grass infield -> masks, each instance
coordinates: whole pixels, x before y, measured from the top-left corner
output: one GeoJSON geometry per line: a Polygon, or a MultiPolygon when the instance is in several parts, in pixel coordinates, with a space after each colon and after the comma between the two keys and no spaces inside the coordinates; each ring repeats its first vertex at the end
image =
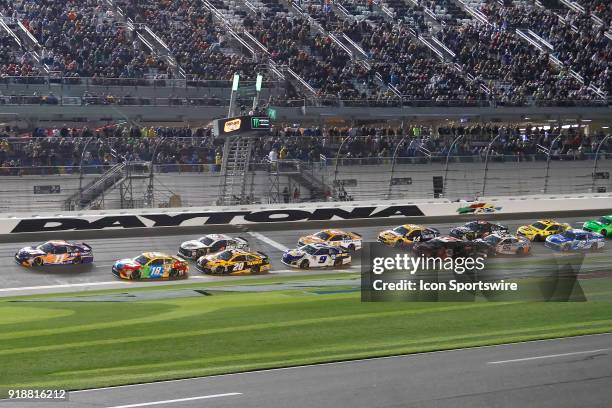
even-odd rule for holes
{"type": "MultiPolygon", "coordinates": [[[[13,298],[0,300],[0,396],[5,396],[8,389],[39,388],[78,389],[236,372],[259,369],[484,345],[612,331],[612,306],[607,300],[574,303],[360,303],[359,292],[344,293],[336,288],[327,288],[328,294],[306,290],[296,290],[256,293],[215,293],[211,296],[128,302],[15,302],[13,298]]],[[[582,281],[583,287],[592,286],[592,293],[607,298],[612,291],[612,285],[593,279],[582,281]]],[[[288,279],[262,279],[258,283],[279,283],[288,279]]]]}

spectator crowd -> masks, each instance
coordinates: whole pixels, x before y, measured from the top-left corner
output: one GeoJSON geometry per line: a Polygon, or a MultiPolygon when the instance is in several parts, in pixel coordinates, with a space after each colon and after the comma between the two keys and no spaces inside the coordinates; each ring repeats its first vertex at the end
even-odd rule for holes
{"type": "Polygon", "coordinates": [[[289,7],[278,0],[243,3],[229,0],[169,0],[160,2],[151,0],[65,0],[0,0],[0,15],[10,20],[13,35],[0,27],[0,76],[59,75],[72,78],[91,77],[100,79],[155,78],[162,79],[229,80],[235,72],[250,80],[270,61],[286,71],[288,98],[312,95],[343,100],[394,100],[459,101],[467,104],[482,101],[521,106],[529,101],[600,100],[607,98],[611,87],[610,62],[610,3],[599,0],[582,0],[585,13],[575,11],[556,1],[535,2],[527,1],[503,2],[488,0],[482,2],[481,11],[487,22],[474,20],[460,7],[446,0],[417,1],[412,4],[396,0],[348,0],[335,5],[333,0],[288,2],[289,7]],[[516,29],[531,30],[549,45],[537,48],[516,33],[516,29]],[[21,41],[16,22],[20,22],[35,41],[21,41]],[[426,12],[439,22],[425,24],[426,12]]]}
{"type": "MultiPolygon", "coordinates": [[[[321,128],[277,127],[266,137],[259,138],[255,143],[252,158],[256,162],[274,162],[278,160],[299,160],[305,162],[323,162],[338,157],[344,159],[345,163],[368,164],[397,155],[401,158],[420,158],[434,160],[450,154],[456,156],[484,156],[489,145],[491,156],[511,156],[516,160],[523,160],[528,156],[545,158],[543,149],[550,149],[553,158],[582,159],[591,158],[606,135],[601,131],[586,135],[580,128],[563,129],[545,126],[502,126],[490,124],[457,125],[434,128],[416,125],[403,128],[383,127],[335,127],[321,128]]],[[[120,162],[153,162],[158,165],[166,165],[166,171],[176,171],[191,166],[201,172],[203,165],[213,165],[213,171],[217,171],[221,162],[223,141],[214,139],[210,128],[179,128],[108,126],[99,129],[77,128],[37,128],[26,134],[9,127],[0,130],[0,168],[3,174],[18,175],[21,170],[54,166],[76,172],[81,163],[87,172],[91,168],[98,172],[120,162]]],[[[612,153],[612,138],[608,138],[601,152],[612,153]]],[[[47,173],[59,172],[57,168],[48,168],[47,173]]]]}

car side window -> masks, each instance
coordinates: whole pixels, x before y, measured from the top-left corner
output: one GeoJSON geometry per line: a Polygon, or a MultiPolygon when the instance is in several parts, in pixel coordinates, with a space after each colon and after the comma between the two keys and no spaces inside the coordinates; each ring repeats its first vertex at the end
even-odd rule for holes
{"type": "Polygon", "coordinates": [[[54,254],[66,254],[68,252],[66,246],[60,245],[62,246],[56,246],[54,249],[54,254]]]}
{"type": "Polygon", "coordinates": [[[246,260],[246,256],[242,255],[239,255],[233,258],[234,263],[235,262],[245,262],[246,260]]]}
{"type": "Polygon", "coordinates": [[[413,239],[419,237],[421,234],[421,232],[417,230],[410,232],[407,238],[409,239],[413,239]]]}
{"type": "Polygon", "coordinates": [[[159,258],[157,258],[150,261],[149,266],[155,267],[156,266],[163,266],[163,260],[159,258]]]}
{"type": "Polygon", "coordinates": [[[333,236],[330,240],[331,241],[340,241],[344,239],[344,236],[342,235],[335,235],[337,236],[333,236]]]}

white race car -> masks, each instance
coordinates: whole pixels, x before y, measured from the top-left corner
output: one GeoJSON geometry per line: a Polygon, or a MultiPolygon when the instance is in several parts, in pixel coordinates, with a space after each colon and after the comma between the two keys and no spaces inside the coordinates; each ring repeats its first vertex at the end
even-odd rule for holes
{"type": "Polygon", "coordinates": [[[361,249],[362,245],[362,239],[361,235],[354,232],[346,232],[341,230],[331,229],[325,229],[314,234],[306,236],[300,237],[298,241],[298,247],[310,244],[324,244],[335,247],[341,247],[353,251],[361,249]]]}
{"type": "Polygon", "coordinates": [[[191,259],[197,259],[202,256],[219,252],[228,249],[238,249],[247,250],[250,248],[247,240],[241,237],[233,237],[223,234],[210,234],[205,236],[201,237],[196,240],[190,240],[182,243],[177,254],[183,257],[191,259]]]}
{"type": "Polygon", "coordinates": [[[351,264],[351,255],[347,250],[339,247],[333,247],[326,244],[310,244],[298,248],[287,251],[282,255],[282,262],[287,266],[303,269],[334,266],[335,267],[351,264]]]}

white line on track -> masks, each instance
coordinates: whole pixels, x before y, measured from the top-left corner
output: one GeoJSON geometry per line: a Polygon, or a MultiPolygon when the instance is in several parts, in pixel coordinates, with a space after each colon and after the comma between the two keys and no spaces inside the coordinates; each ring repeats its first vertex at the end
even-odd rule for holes
{"type": "Polygon", "coordinates": [[[168,404],[175,403],[190,401],[217,398],[242,395],[242,393],[226,393],[222,394],[216,394],[210,395],[185,398],[171,400],[157,401],[152,402],[140,403],[126,405],[107,407],[108,408],[130,408],[143,407],[147,406],[168,404]]]}
{"type": "Polygon", "coordinates": [[[261,233],[249,231],[248,234],[265,243],[283,252],[287,251],[290,249],[289,248],[282,244],[269,238],[261,233]]]}
{"type": "Polygon", "coordinates": [[[553,358],[569,356],[576,355],[597,353],[610,350],[608,347],[603,349],[591,350],[566,353],[547,355],[531,357],[515,359],[488,362],[487,364],[501,364],[517,362],[529,361],[541,359],[553,358]]]}
{"type": "Polygon", "coordinates": [[[41,286],[21,287],[4,288],[0,288],[0,292],[14,292],[32,290],[48,289],[67,288],[98,286],[108,285],[115,284],[130,284],[127,282],[123,282],[116,280],[118,281],[95,282],[82,283],[70,284],[62,284],[41,286]]]}

